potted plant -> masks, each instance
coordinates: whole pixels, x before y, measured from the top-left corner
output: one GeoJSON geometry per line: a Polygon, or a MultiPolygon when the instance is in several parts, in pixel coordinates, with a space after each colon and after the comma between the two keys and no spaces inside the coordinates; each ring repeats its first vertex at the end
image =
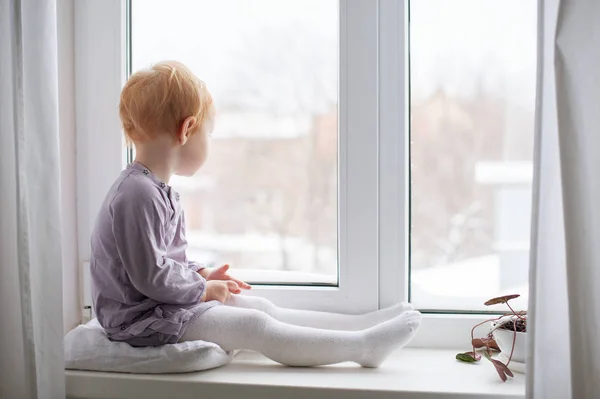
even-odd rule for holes
{"type": "Polygon", "coordinates": [[[471,337],[472,351],[457,354],[456,359],[463,362],[472,363],[477,362],[481,360],[481,356],[480,351],[493,365],[504,383],[508,377],[514,377],[511,368],[515,371],[520,372],[524,372],[524,367],[527,350],[526,345],[527,315],[525,311],[515,311],[508,302],[520,296],[516,294],[514,295],[508,295],[491,299],[484,303],[487,306],[498,304],[506,304],[511,312],[498,317],[489,319],[474,326],[471,331],[471,337]],[[487,323],[491,323],[491,328],[487,335],[482,338],[475,338],[474,333],[476,328],[487,323]],[[494,351],[501,352],[497,358],[492,357],[494,351]]]}

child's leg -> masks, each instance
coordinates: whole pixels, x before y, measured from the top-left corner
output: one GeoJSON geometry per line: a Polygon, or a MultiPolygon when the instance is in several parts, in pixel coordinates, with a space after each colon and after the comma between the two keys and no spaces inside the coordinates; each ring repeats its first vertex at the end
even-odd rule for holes
{"type": "Polygon", "coordinates": [[[225,305],[242,308],[251,309],[256,309],[264,312],[276,319],[285,323],[301,326],[333,330],[354,331],[358,331],[366,329],[391,319],[405,312],[414,309],[409,303],[401,303],[385,309],[360,315],[351,315],[281,308],[276,306],[271,302],[263,298],[240,295],[232,295],[231,299],[225,305]]]}
{"type": "Polygon", "coordinates": [[[395,318],[363,331],[336,331],[297,326],[280,322],[260,310],[236,308],[229,306],[218,306],[208,310],[189,325],[181,341],[202,340],[216,343],[226,350],[245,349],[257,351],[271,359],[282,364],[292,366],[316,366],[349,361],[355,362],[365,367],[378,367],[393,350],[404,346],[415,335],[420,323],[421,317],[419,312],[409,311],[395,318]]]}

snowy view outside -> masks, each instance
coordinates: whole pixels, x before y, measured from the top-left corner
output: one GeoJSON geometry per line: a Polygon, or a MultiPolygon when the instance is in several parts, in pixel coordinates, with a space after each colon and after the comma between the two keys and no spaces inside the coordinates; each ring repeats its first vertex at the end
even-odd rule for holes
{"type": "Polygon", "coordinates": [[[411,16],[410,44],[411,64],[411,233],[412,301],[423,309],[480,309],[487,298],[506,293],[521,293],[523,297],[517,307],[526,307],[528,274],[536,69],[536,0],[414,0],[410,2],[411,16]]]}
{"type": "Polygon", "coordinates": [[[260,280],[274,282],[337,283],[337,147],[338,5],[336,0],[287,1],[269,0],[209,0],[141,1],[133,0],[132,8],[132,70],[138,69],[164,59],[175,59],[184,63],[206,82],[214,97],[217,108],[216,128],[212,136],[210,157],[206,165],[194,178],[172,180],[172,186],[182,194],[186,216],[190,258],[203,262],[229,263],[237,269],[262,270],[260,280]]]}
{"type": "MultiPolygon", "coordinates": [[[[337,283],[337,208],[338,2],[334,0],[132,0],[132,70],[166,59],[181,60],[206,82],[215,99],[218,114],[209,161],[196,177],[172,180],[172,186],[182,194],[187,220],[190,258],[207,263],[230,263],[251,279],[259,277],[264,282],[337,283]]],[[[536,43],[536,0],[412,0],[411,5],[411,241],[412,301],[424,308],[476,309],[484,297],[514,290],[526,295],[533,143],[536,43]]]]}

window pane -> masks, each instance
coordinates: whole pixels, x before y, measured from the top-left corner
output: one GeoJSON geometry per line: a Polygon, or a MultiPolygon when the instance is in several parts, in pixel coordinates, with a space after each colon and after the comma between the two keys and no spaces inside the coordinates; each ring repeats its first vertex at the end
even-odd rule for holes
{"type": "Polygon", "coordinates": [[[483,301],[506,292],[524,295],[519,306],[526,307],[528,276],[536,67],[536,0],[414,0],[410,2],[411,108],[411,295],[414,303],[423,309],[484,310],[483,301]]]}
{"type": "Polygon", "coordinates": [[[205,263],[230,264],[241,272],[236,273],[254,282],[314,284],[337,284],[337,159],[338,3],[334,0],[289,1],[267,0],[132,0],[131,37],[132,67],[134,71],[166,58],[183,62],[208,84],[217,105],[217,119],[208,162],[194,178],[174,178],[171,183],[181,194],[185,209],[190,258],[205,263]]]}

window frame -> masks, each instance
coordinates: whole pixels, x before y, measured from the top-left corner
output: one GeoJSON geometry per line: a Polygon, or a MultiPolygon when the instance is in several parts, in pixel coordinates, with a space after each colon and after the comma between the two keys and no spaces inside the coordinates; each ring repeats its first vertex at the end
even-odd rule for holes
{"type": "MultiPolygon", "coordinates": [[[[409,174],[409,137],[408,0],[383,0],[361,1],[339,0],[340,36],[338,179],[339,207],[339,287],[305,286],[256,286],[249,294],[265,297],[284,307],[357,314],[384,308],[401,301],[409,301],[409,174]]],[[[75,68],[77,195],[77,215],[79,262],[82,268],[81,276],[85,276],[90,256],[89,238],[95,217],[107,190],[126,164],[125,147],[117,110],[119,94],[127,76],[127,51],[126,40],[127,2],[120,0],[75,1],[75,68]]],[[[459,314],[424,314],[421,331],[409,346],[418,347],[455,348],[469,343],[471,326],[486,319],[485,315],[459,314]],[[444,337],[439,336],[439,330],[444,331],[444,337]]],[[[85,287],[88,282],[82,277],[80,293],[83,305],[89,305],[85,287]]]]}
{"type": "MultiPolygon", "coordinates": [[[[338,187],[338,243],[339,263],[337,287],[315,286],[256,286],[249,294],[263,296],[287,307],[331,311],[368,312],[379,307],[378,286],[378,190],[377,69],[378,11],[376,2],[356,2],[341,0],[339,10],[340,25],[339,82],[339,132],[338,155],[339,174],[338,187]]],[[[121,88],[127,78],[127,2],[115,0],[107,1],[95,0],[75,3],[76,85],[78,142],[77,140],[79,240],[80,263],[90,260],[89,238],[95,215],[107,190],[125,164],[125,149],[116,107],[121,88]]]]}

